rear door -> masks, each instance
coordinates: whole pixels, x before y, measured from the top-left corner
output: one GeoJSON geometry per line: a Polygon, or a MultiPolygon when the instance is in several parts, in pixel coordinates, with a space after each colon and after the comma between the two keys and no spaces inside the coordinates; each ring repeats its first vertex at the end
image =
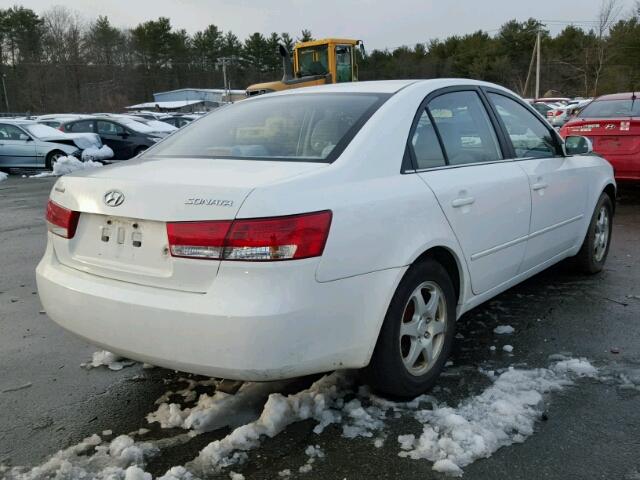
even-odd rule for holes
{"type": "Polygon", "coordinates": [[[31,166],[36,166],[37,163],[35,142],[21,129],[15,125],[7,124],[0,124],[0,166],[6,167],[31,166]]]}
{"type": "Polygon", "coordinates": [[[587,200],[587,180],[579,157],[564,157],[557,137],[550,127],[540,120],[527,108],[517,100],[501,92],[489,91],[487,95],[497,114],[513,149],[511,154],[527,175],[532,199],[532,210],[526,256],[520,271],[527,271],[564,252],[575,245],[580,235],[583,218],[587,200]]]}
{"type": "Polygon", "coordinates": [[[504,139],[499,138],[479,91],[474,88],[464,90],[447,90],[427,97],[425,108],[413,129],[410,148],[420,176],[433,191],[461,246],[470,272],[473,292],[478,295],[514,278],[524,257],[526,237],[528,232],[531,203],[527,178],[522,169],[513,162],[504,158],[504,139]]]}

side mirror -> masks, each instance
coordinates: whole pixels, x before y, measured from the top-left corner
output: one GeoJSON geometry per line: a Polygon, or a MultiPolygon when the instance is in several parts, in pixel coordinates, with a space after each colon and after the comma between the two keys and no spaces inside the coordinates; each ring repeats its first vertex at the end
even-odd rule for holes
{"type": "Polygon", "coordinates": [[[590,139],[586,137],[582,136],[568,136],[565,140],[565,149],[567,154],[571,155],[575,155],[588,154],[593,152],[593,145],[590,139]]]}
{"type": "Polygon", "coordinates": [[[122,138],[126,139],[129,135],[129,133],[125,131],[118,134],[118,135],[122,138]]]}
{"type": "Polygon", "coordinates": [[[29,136],[23,133],[22,132],[19,136],[19,139],[23,141],[28,141],[33,140],[29,136]]]}

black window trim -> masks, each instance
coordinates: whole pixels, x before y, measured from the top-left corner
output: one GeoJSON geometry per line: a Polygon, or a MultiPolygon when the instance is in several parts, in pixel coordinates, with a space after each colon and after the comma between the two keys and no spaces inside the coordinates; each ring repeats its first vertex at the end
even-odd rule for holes
{"type": "Polygon", "coordinates": [[[401,174],[418,173],[422,172],[482,165],[510,162],[514,161],[512,154],[512,147],[509,139],[505,135],[506,130],[503,130],[496,117],[496,113],[483,92],[483,87],[476,85],[456,85],[438,89],[427,94],[420,104],[414,116],[405,147],[401,170],[401,174]],[[464,91],[472,91],[476,92],[486,112],[497,139],[500,150],[503,158],[492,161],[486,161],[454,165],[450,164],[442,139],[430,112],[426,107],[430,101],[444,94],[464,91]],[[423,110],[426,111],[433,126],[445,161],[445,165],[436,167],[418,168],[417,161],[411,142],[423,110]]]}
{"type": "Polygon", "coordinates": [[[567,156],[564,150],[562,141],[559,136],[558,132],[545,120],[539,112],[526,102],[513,95],[506,91],[490,87],[484,87],[480,89],[493,114],[498,126],[507,142],[510,159],[516,161],[539,160],[545,158],[563,158],[567,156]],[[540,123],[550,133],[555,145],[556,153],[551,157],[516,157],[515,149],[510,139],[506,126],[500,117],[495,106],[489,97],[489,94],[496,94],[509,99],[522,106],[534,116],[540,123]]]}

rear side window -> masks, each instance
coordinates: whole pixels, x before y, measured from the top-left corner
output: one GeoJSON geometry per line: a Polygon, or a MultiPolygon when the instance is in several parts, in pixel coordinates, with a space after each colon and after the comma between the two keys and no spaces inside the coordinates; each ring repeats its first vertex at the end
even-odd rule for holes
{"type": "Polygon", "coordinates": [[[77,132],[94,132],[94,120],[88,120],[86,121],[81,121],[70,124],[67,128],[68,131],[77,132]]]}
{"type": "Polygon", "coordinates": [[[441,95],[429,102],[428,107],[442,140],[447,158],[450,165],[456,165],[483,162],[488,162],[503,159],[495,132],[482,102],[475,91],[460,91],[441,95]]]}
{"type": "Polygon", "coordinates": [[[411,146],[415,156],[417,168],[420,169],[432,168],[446,165],[443,153],[434,128],[426,111],[423,111],[418,122],[411,141],[411,146]]]}
{"type": "Polygon", "coordinates": [[[500,94],[489,93],[489,96],[505,126],[515,151],[516,158],[542,158],[555,156],[558,152],[556,142],[549,129],[533,114],[517,102],[500,94]]]}
{"type": "Polygon", "coordinates": [[[380,94],[328,93],[267,96],[243,101],[219,109],[166,139],[152,150],[153,156],[189,157],[320,162],[330,163],[340,154],[360,128],[372,114],[389,96],[380,94]]]}

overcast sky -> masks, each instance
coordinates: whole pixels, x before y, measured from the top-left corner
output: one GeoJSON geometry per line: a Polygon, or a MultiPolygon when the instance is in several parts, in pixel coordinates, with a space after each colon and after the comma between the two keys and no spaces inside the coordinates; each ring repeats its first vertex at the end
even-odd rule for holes
{"type": "MultiPolygon", "coordinates": [[[[602,0],[384,0],[252,0],[65,0],[61,2],[49,0],[24,0],[13,2],[41,13],[58,4],[77,10],[83,18],[90,20],[99,15],[107,15],[115,26],[131,27],[141,22],[161,16],[169,17],[173,26],[186,29],[190,33],[200,30],[212,23],[225,31],[231,30],[242,39],[252,33],[289,32],[297,36],[302,28],[309,28],[317,39],[330,36],[362,39],[368,48],[392,48],[402,45],[409,45],[455,34],[469,33],[481,29],[493,33],[506,21],[512,19],[525,20],[530,17],[555,22],[548,24],[553,35],[561,30],[564,22],[574,22],[582,26],[590,26],[581,22],[593,21],[596,17],[602,0]]],[[[632,11],[634,0],[619,0],[625,15],[632,11]]],[[[0,0],[0,4],[11,5],[11,0],[0,0]]]]}

